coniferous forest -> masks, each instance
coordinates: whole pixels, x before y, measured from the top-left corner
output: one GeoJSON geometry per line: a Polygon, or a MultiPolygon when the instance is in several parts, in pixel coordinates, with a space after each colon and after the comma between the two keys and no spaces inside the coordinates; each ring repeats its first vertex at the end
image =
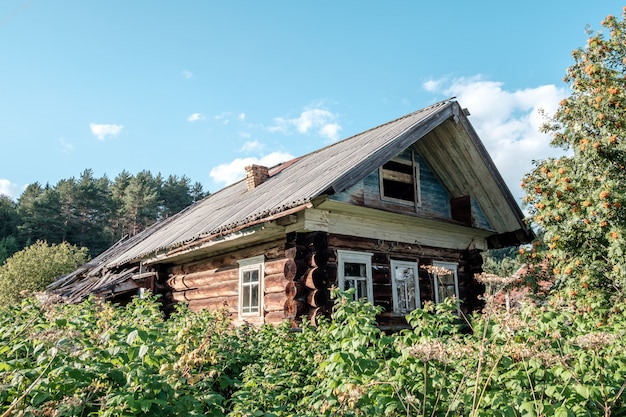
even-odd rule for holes
{"type": "Polygon", "coordinates": [[[133,174],[124,170],[112,180],[105,176],[95,177],[92,170],[86,169],[79,176],[61,180],[54,185],[37,183],[29,184],[16,201],[0,194],[0,265],[14,253],[41,239],[53,245],[63,242],[87,248],[91,257],[96,256],[124,236],[131,236],[160,220],[168,217],[208,195],[199,182],[193,183],[188,177],[154,175],[146,170],[133,174]]]}

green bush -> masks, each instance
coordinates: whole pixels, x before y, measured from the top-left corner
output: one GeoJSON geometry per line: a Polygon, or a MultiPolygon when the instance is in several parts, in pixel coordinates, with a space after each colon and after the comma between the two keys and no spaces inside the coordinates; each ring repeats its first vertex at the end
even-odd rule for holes
{"type": "Polygon", "coordinates": [[[71,272],[88,260],[86,248],[78,248],[67,243],[49,245],[43,241],[37,241],[36,243],[12,255],[0,268],[0,306],[5,306],[17,303],[27,295],[43,290],[58,277],[71,272]]]}
{"type": "Polygon", "coordinates": [[[561,297],[551,298],[546,305],[528,305],[514,312],[489,307],[484,314],[461,318],[454,299],[436,306],[429,304],[407,316],[412,329],[387,335],[376,326],[375,317],[381,311],[368,303],[347,301],[351,297],[339,298],[333,318],[314,327],[306,323],[296,332],[288,325],[234,328],[224,312],[189,312],[183,305],[165,321],[157,298],[136,299],[124,308],[92,299],[77,305],[43,306],[31,299],[0,312],[0,416],[52,415],[59,416],[201,416],[571,416],[626,415],[623,393],[626,386],[626,303],[615,304],[608,310],[561,297]]]}

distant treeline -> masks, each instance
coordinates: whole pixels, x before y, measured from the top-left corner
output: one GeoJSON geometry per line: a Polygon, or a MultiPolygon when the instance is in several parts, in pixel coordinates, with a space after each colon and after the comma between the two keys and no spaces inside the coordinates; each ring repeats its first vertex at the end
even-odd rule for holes
{"type": "Polygon", "coordinates": [[[0,194],[0,265],[14,253],[39,240],[46,240],[49,244],[65,242],[87,248],[92,257],[97,255],[124,236],[136,234],[158,221],[168,217],[208,195],[199,182],[192,183],[188,177],[171,175],[165,178],[159,173],[155,176],[149,171],[142,171],[134,175],[124,170],[111,181],[107,176],[95,178],[92,170],[87,169],[77,178],[62,179],[54,186],[33,183],[27,187],[16,202],[0,194]]]}

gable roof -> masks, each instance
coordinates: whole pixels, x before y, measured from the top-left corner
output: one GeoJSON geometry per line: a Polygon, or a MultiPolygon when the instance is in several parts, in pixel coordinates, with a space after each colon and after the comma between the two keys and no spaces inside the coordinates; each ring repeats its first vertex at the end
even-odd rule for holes
{"type": "Polygon", "coordinates": [[[270,177],[254,189],[248,190],[244,179],[211,195],[169,218],[156,224],[116,247],[115,253],[107,257],[106,266],[111,267],[131,263],[158,253],[170,251],[195,242],[206,241],[257,223],[286,215],[311,206],[314,199],[322,195],[341,192],[360,181],[374,169],[382,165],[403,150],[414,144],[421,149],[429,163],[441,168],[435,171],[450,187],[452,194],[463,189],[460,183],[471,177],[479,197],[487,202],[486,211],[493,212],[489,220],[498,235],[513,233],[517,244],[533,235],[525,226],[522,213],[457,101],[449,99],[430,106],[270,169],[270,177]],[[439,161],[447,155],[448,161],[439,161]],[[423,139],[424,145],[418,143],[423,139]]]}

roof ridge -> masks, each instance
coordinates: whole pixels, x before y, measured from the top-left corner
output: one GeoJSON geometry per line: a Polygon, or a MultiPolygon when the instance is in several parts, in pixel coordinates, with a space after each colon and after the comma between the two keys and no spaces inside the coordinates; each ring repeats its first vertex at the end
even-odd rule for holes
{"type": "Polygon", "coordinates": [[[366,134],[366,133],[383,127],[397,122],[404,119],[411,117],[416,114],[422,112],[447,104],[455,100],[457,96],[453,96],[419,109],[390,121],[384,123],[356,133],[350,136],[332,143],[326,146],[307,153],[270,167],[270,169],[275,171],[271,175],[277,174],[289,166],[282,167],[286,164],[291,165],[300,159],[304,159],[310,155],[315,154],[361,135],[366,134]]]}

